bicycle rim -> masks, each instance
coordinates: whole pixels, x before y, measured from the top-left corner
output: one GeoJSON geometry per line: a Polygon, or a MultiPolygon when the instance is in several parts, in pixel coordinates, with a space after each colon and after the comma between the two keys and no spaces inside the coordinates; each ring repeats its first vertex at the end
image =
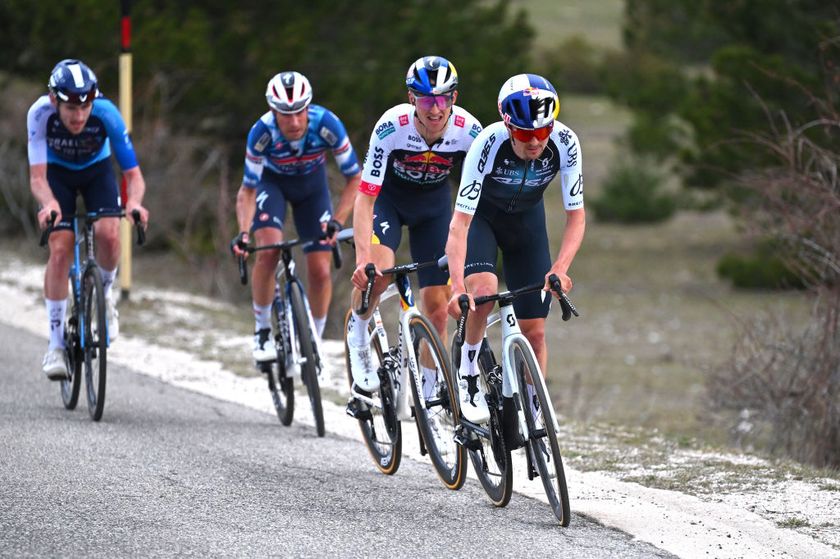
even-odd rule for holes
{"type": "Polygon", "coordinates": [[[317,435],[322,438],[325,434],[324,419],[319,385],[318,372],[319,365],[316,354],[316,347],[301,289],[297,283],[291,283],[290,299],[297,338],[296,342],[299,347],[299,353],[305,362],[302,364],[301,377],[307,389],[316,428],[317,435]]]}
{"type": "MultiPolygon", "coordinates": [[[[378,336],[371,336],[372,354],[377,360],[376,364],[380,379],[380,387],[377,393],[369,396],[379,405],[375,406],[364,405],[364,410],[357,418],[364,443],[376,467],[383,473],[387,475],[394,475],[400,467],[402,438],[401,433],[401,425],[396,415],[396,403],[394,399],[390,376],[384,369],[384,351],[380,346],[378,336]]],[[[347,325],[350,315],[349,310],[345,317],[345,344],[346,372],[351,390],[353,383],[353,379],[350,367],[349,350],[346,337],[347,325]]]]}
{"type": "MultiPolygon", "coordinates": [[[[65,326],[65,360],[70,377],[60,382],[60,391],[64,407],[69,410],[73,410],[77,406],[80,390],[83,358],[79,346],[78,325],[78,318],[75,303],[71,301],[71,312],[66,321],[65,326]]],[[[77,300],[74,295],[73,301],[77,300]]]]}
{"type": "Polygon", "coordinates": [[[277,352],[276,362],[268,365],[266,370],[269,388],[276,413],[282,425],[289,426],[292,422],[294,414],[294,388],[292,379],[286,376],[285,363],[286,350],[285,345],[285,338],[288,334],[287,327],[284,334],[280,329],[286,317],[280,317],[278,304],[276,299],[272,307],[272,329],[275,336],[274,340],[277,352]]]}
{"type": "Polygon", "coordinates": [[[83,318],[85,339],[83,351],[86,387],[89,413],[94,421],[100,421],[104,409],[107,365],[107,356],[106,313],[104,290],[102,283],[101,273],[95,265],[91,265],[86,268],[83,279],[85,295],[84,300],[84,313],[83,318]]]}
{"type": "MultiPolygon", "coordinates": [[[[505,507],[512,497],[512,471],[511,452],[505,445],[502,426],[502,416],[499,406],[501,395],[501,387],[486,383],[491,401],[489,403],[490,419],[489,426],[491,435],[489,439],[481,437],[477,439],[478,447],[468,451],[473,468],[480,483],[491,502],[498,507],[505,507]]],[[[487,373],[493,369],[496,363],[492,352],[485,341],[480,348],[478,364],[480,372],[486,382],[488,378],[487,373]]],[[[453,370],[457,370],[460,364],[460,348],[453,336],[452,347],[453,370]]]]}
{"type": "Polygon", "coordinates": [[[453,441],[459,416],[457,393],[452,378],[449,360],[435,329],[425,316],[413,316],[409,322],[410,333],[417,364],[415,374],[419,374],[423,393],[417,394],[417,383],[413,379],[410,383],[415,404],[415,417],[431,460],[439,477],[446,487],[453,490],[461,489],[465,480],[466,465],[464,448],[453,441]]]}
{"type": "Polygon", "coordinates": [[[540,477],[553,512],[562,526],[568,526],[570,521],[570,507],[565,475],[555,430],[549,414],[544,412],[552,405],[544,388],[544,384],[536,380],[539,370],[531,355],[529,348],[519,341],[515,341],[511,347],[513,361],[521,386],[525,412],[530,432],[530,438],[528,442],[528,451],[540,477]],[[527,385],[531,384],[539,405],[536,418],[533,414],[533,408],[528,399],[527,385]]]}

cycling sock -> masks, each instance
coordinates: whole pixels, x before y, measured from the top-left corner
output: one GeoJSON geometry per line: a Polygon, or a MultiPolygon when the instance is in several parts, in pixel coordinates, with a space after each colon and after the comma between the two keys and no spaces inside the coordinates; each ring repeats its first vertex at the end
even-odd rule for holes
{"type": "Polygon", "coordinates": [[[109,298],[111,295],[111,289],[117,274],[117,268],[109,271],[104,269],[100,266],[98,266],[102,276],[104,292],[105,296],[109,298]]]}
{"type": "Polygon", "coordinates": [[[368,327],[370,320],[370,316],[366,319],[360,317],[355,311],[351,311],[351,315],[348,324],[347,338],[349,343],[358,347],[363,347],[369,344],[368,327]]]}
{"type": "Polygon", "coordinates": [[[313,317],[314,324],[319,338],[323,337],[323,333],[325,326],[327,318],[326,316],[322,317],[313,317]]]}
{"type": "Polygon", "coordinates": [[[459,376],[461,377],[477,375],[475,365],[476,360],[481,343],[473,344],[469,344],[465,342],[462,346],[461,351],[461,360],[459,370],[459,376]]]}
{"type": "Polygon", "coordinates": [[[435,393],[435,386],[437,375],[436,369],[420,365],[420,369],[423,376],[422,386],[424,399],[428,400],[434,397],[435,393]]]}
{"type": "Polygon", "coordinates": [[[46,309],[50,324],[50,338],[48,348],[49,350],[65,348],[64,335],[64,322],[67,304],[67,299],[57,300],[45,299],[46,309]]]}
{"type": "Polygon", "coordinates": [[[257,331],[271,327],[271,305],[262,306],[255,303],[253,303],[253,310],[255,318],[255,331],[257,331]]]}

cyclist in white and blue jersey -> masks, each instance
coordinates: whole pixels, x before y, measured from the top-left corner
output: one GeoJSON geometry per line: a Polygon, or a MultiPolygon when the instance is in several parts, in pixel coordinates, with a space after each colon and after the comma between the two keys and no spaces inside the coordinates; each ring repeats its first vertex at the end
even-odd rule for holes
{"type": "MultiPolygon", "coordinates": [[[[252,126],[247,140],[244,176],[237,196],[236,213],[240,232],[231,245],[235,255],[244,255],[238,243],[247,243],[252,232],[258,246],[281,242],[286,221],[286,203],[291,204],[297,233],[300,238],[316,238],[330,222],[339,230],[349,217],[360,181],[360,167],[344,126],[336,115],[322,106],[312,103],[313,93],[308,79],[298,72],[288,71],[275,75],[267,84],[266,99],[270,109],[252,126]],[[332,152],[339,169],[346,181],[336,211],[332,208],[325,164],[327,150],[332,152]]],[[[257,363],[276,359],[276,350],[270,338],[271,303],[274,297],[274,274],[279,258],[279,250],[258,251],[252,274],[252,293],[255,322],[253,356],[257,363]]],[[[330,244],[316,244],[305,247],[307,262],[307,292],[318,335],[322,336],[332,293],[330,244]]]]}
{"type": "MultiPolygon", "coordinates": [[[[133,222],[132,212],[138,209],[143,226],[147,224],[148,212],[142,205],[145,189],[145,183],[125,124],[116,106],[108,100],[100,96],[96,76],[89,67],[79,60],[64,59],[53,68],[48,84],[49,92],[34,102],[27,115],[30,188],[40,207],[38,214],[39,225],[44,230],[52,212],[56,212],[57,217],[49,238],[49,257],[45,274],[45,301],[50,324],[50,341],[42,366],[43,371],[51,380],[60,380],[68,375],[64,357],[64,321],[67,305],[69,268],[73,258],[74,236],[71,217],[76,211],[76,197],[81,194],[87,211],[118,211],[122,203],[110,159],[113,152],[122,170],[127,183],[126,216],[133,222]]],[[[110,339],[116,339],[119,330],[116,311],[111,292],[120,256],[119,218],[102,218],[95,225],[96,258],[100,267],[105,287],[110,339]]]]}
{"type": "MultiPolygon", "coordinates": [[[[577,134],[558,120],[559,100],[555,89],[545,78],[532,74],[519,74],[506,81],[498,95],[498,107],[503,120],[486,127],[473,144],[466,158],[446,248],[452,287],[449,311],[453,317],[460,317],[459,296],[469,294],[471,311],[468,318],[459,371],[459,387],[462,413],[472,423],[483,423],[490,417],[475,363],[492,305],[488,303],[475,308],[472,298],[497,293],[497,254],[501,251],[507,290],[545,281],[544,291],[550,291],[548,278],[552,273],[558,276],[565,293],[573,287],[568,271],[581,245],[585,229],[581,151],[577,134]],[[558,174],[566,218],[565,228],[558,256],[552,261],[549,250],[543,194],[558,174]]],[[[520,297],[514,301],[514,309],[523,333],[533,348],[542,371],[546,370],[545,320],[551,299],[540,292],[520,297]]]]}

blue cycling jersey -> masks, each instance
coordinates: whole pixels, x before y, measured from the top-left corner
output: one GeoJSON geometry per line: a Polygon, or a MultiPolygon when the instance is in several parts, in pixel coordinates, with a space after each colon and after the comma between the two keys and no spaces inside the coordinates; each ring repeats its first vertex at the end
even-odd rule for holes
{"type": "Polygon", "coordinates": [[[271,111],[264,114],[253,126],[248,134],[243,185],[250,188],[256,188],[262,177],[263,167],[281,176],[296,176],[312,174],[315,170],[325,165],[325,150],[331,149],[342,174],[349,177],[358,173],[360,169],[356,156],[343,125],[336,115],[322,106],[311,104],[308,108],[308,122],[306,134],[300,140],[290,141],[283,136],[271,111]]]}
{"type": "Polygon", "coordinates": [[[74,135],[63,125],[59,117],[56,106],[51,103],[48,95],[42,95],[30,108],[27,116],[28,134],[28,152],[30,165],[47,163],[60,165],[71,170],[82,170],[108,158],[111,154],[112,148],[123,171],[138,166],[136,155],[124,122],[116,106],[108,99],[101,97],[94,99],[90,116],[83,130],[78,134],[74,135]]]}

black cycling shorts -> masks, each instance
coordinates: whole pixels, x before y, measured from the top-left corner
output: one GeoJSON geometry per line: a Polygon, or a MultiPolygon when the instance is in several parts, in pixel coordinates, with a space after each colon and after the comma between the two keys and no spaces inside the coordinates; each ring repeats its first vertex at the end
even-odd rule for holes
{"type": "Polygon", "coordinates": [[[62,221],[54,225],[53,230],[72,230],[72,222],[70,218],[77,210],[77,196],[82,195],[86,212],[105,211],[117,211],[121,209],[120,198],[112,165],[110,159],[106,158],[86,168],[75,170],[52,163],[47,163],[47,179],[49,186],[61,209],[62,221]]]}

